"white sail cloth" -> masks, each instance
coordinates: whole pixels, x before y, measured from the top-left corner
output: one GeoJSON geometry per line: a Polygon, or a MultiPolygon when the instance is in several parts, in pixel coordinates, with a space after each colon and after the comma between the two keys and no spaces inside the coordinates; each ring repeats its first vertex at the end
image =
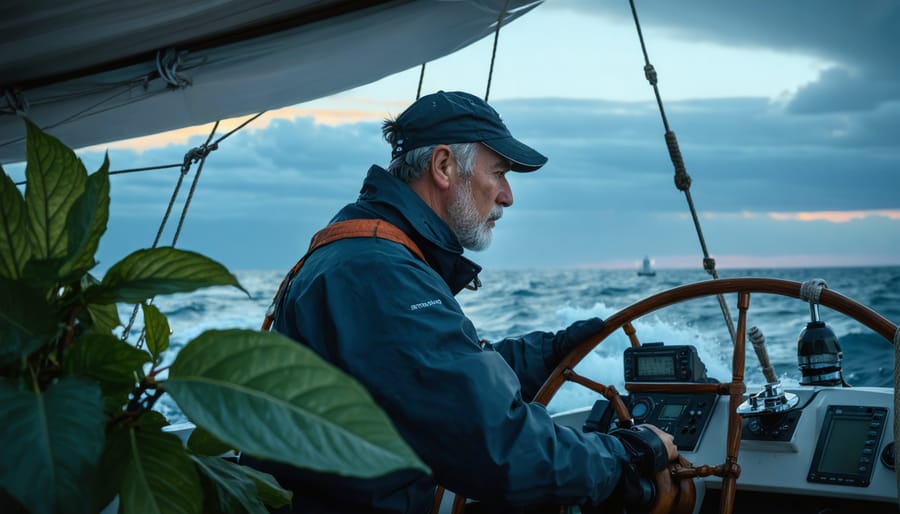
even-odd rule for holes
{"type": "Polygon", "coordinates": [[[24,161],[24,125],[19,118],[23,114],[73,148],[154,133],[290,105],[351,89],[454,52],[492,33],[502,12],[505,25],[542,2],[533,0],[437,0],[370,2],[230,0],[121,2],[109,0],[80,0],[63,3],[18,3],[0,10],[0,33],[5,34],[0,44],[0,162],[24,161]]]}

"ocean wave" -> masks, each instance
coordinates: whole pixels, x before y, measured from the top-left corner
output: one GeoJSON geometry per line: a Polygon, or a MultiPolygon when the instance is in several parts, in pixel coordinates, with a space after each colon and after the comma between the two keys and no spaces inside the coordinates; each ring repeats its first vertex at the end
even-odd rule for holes
{"type": "MultiPolygon", "coordinates": [[[[557,331],[580,319],[596,316],[607,318],[640,299],[683,284],[710,279],[704,272],[695,270],[661,270],[650,280],[637,277],[634,271],[576,270],[483,271],[483,287],[477,291],[463,291],[457,299],[484,339],[495,340],[536,330],[557,331]]],[[[169,318],[174,335],[166,360],[171,361],[182,346],[206,330],[217,328],[258,328],[274,293],[284,274],[280,271],[264,270],[235,273],[242,285],[251,293],[249,297],[235,288],[213,288],[192,294],[160,298],[156,303],[169,318]]],[[[731,381],[732,341],[719,304],[712,296],[658,310],[633,322],[640,341],[694,345],[707,368],[709,376],[722,381],[731,381]]],[[[900,267],[885,268],[786,269],[782,270],[727,270],[722,276],[762,276],[799,281],[823,277],[831,288],[866,304],[896,322],[900,311],[900,267]]],[[[748,327],[756,325],[766,334],[768,354],[784,386],[797,387],[800,377],[796,356],[798,336],[810,320],[810,306],[801,300],[773,295],[754,295],[748,313],[748,327]]],[[[881,337],[842,314],[823,308],[819,314],[839,337],[844,353],[845,378],[854,386],[885,386],[893,382],[893,347],[881,337]]],[[[621,354],[631,344],[620,329],[589,354],[579,365],[579,372],[624,391],[621,354]]],[[[548,406],[555,411],[591,404],[597,393],[567,383],[548,406]]],[[[758,361],[748,345],[746,380],[750,389],[765,384],[758,361]]],[[[178,408],[164,398],[160,407],[170,418],[179,419],[178,408]]],[[[736,295],[725,296],[735,324],[737,316],[736,295]]]]}

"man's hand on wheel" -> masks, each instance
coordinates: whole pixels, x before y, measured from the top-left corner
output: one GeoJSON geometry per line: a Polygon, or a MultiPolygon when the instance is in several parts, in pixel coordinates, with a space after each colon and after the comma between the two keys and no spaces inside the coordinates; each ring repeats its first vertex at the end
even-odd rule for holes
{"type": "Polygon", "coordinates": [[[668,458],[668,462],[673,462],[678,459],[679,454],[672,435],[653,425],[649,424],[643,424],[638,426],[646,427],[655,433],[665,445],[668,458]]]}

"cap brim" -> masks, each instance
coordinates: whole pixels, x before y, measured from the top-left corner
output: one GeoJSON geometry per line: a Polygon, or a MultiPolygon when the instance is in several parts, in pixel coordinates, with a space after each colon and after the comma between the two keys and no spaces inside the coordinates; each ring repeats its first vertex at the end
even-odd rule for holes
{"type": "Polygon", "coordinates": [[[542,167],[547,161],[547,157],[541,154],[530,147],[512,137],[496,139],[481,142],[486,146],[498,154],[509,160],[511,164],[510,170],[520,172],[529,172],[534,171],[542,167]]]}

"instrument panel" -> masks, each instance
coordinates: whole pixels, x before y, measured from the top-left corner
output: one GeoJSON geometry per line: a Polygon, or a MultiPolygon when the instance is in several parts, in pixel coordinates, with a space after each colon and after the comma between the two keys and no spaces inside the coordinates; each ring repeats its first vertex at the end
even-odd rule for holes
{"type": "MultiPolygon", "coordinates": [[[[776,414],[748,415],[743,418],[738,460],[741,472],[737,482],[738,490],[752,491],[754,495],[771,494],[810,498],[821,497],[844,501],[862,501],[870,507],[896,506],[897,482],[894,467],[892,426],[893,422],[893,391],[889,388],[872,387],[802,386],[789,391],[799,397],[798,406],[776,414]]],[[[672,434],[681,453],[693,464],[719,465],[725,461],[730,406],[728,396],[711,393],[664,392],[666,382],[684,384],[684,370],[693,383],[715,382],[706,377],[704,364],[686,347],[654,345],[641,352],[640,347],[629,349],[630,359],[625,360],[626,384],[642,385],[623,398],[636,424],[651,423],[672,434]]],[[[559,422],[578,428],[605,431],[616,426],[616,416],[601,397],[596,406],[555,415],[559,422]]],[[[721,479],[714,475],[697,479],[704,489],[720,489],[721,479]]]]}

